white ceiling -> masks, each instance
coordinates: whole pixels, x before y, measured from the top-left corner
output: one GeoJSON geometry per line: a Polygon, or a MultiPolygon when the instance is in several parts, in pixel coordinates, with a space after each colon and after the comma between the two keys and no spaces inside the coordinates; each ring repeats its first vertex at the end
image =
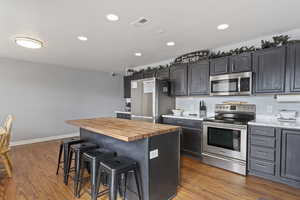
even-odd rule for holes
{"type": "Polygon", "coordinates": [[[300,0],[191,0],[187,1],[173,0],[62,0],[1,0],[0,5],[0,57],[5,57],[36,62],[60,65],[70,67],[120,72],[126,67],[140,65],[155,62],[177,56],[190,51],[206,48],[212,48],[254,38],[263,35],[286,31],[300,27],[300,0]],[[19,47],[14,44],[14,37],[19,35],[34,37],[45,41],[46,48],[38,50],[32,50],[19,47]],[[143,27],[137,28],[129,24],[141,17],[145,17],[151,21],[143,27]],[[117,13],[120,17],[120,21],[114,23],[107,21],[104,16],[109,13],[117,13]],[[230,29],[223,31],[217,31],[216,26],[223,23],[230,23],[230,29]],[[86,42],[77,41],[77,35],[84,35],[90,39],[86,42]],[[176,46],[168,47],[164,44],[168,41],[176,41],[176,46]],[[134,52],[143,52],[142,58],[133,56],[134,52]],[[161,35],[157,32],[161,29],[165,30],[161,35]]]}

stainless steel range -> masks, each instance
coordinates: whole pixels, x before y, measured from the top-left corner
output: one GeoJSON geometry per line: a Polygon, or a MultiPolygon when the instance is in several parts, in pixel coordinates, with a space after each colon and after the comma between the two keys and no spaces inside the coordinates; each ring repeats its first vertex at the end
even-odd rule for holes
{"type": "Polygon", "coordinates": [[[203,123],[203,154],[203,162],[211,165],[235,172],[239,174],[246,175],[246,166],[247,144],[247,123],[255,118],[256,106],[251,104],[217,104],[215,107],[215,117],[211,118],[205,119],[203,123]]]}

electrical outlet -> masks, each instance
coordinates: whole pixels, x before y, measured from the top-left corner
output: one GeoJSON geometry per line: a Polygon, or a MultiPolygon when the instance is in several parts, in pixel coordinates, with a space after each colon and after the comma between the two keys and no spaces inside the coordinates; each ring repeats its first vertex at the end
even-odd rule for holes
{"type": "Polygon", "coordinates": [[[158,149],[153,149],[155,150],[150,151],[150,159],[153,159],[158,157],[158,149]]]}
{"type": "Polygon", "coordinates": [[[273,112],[273,106],[271,105],[267,105],[267,113],[272,114],[273,112]]]}

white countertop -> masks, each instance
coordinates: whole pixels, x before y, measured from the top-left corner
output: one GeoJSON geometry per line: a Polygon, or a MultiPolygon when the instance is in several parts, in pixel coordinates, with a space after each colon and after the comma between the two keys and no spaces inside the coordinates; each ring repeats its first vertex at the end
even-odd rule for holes
{"type": "MultiPolygon", "coordinates": [[[[273,127],[283,128],[292,129],[299,129],[300,131],[300,118],[299,118],[294,122],[282,122],[277,120],[276,117],[272,116],[264,115],[257,115],[255,120],[248,122],[248,125],[264,126],[273,127]]],[[[170,114],[166,114],[168,115],[162,115],[162,117],[179,119],[198,120],[203,121],[204,118],[200,118],[199,116],[190,116],[186,115],[182,116],[177,116],[170,114]]],[[[115,111],[115,113],[131,114],[131,112],[121,111],[115,111]]]]}
{"type": "Polygon", "coordinates": [[[170,114],[168,115],[162,115],[162,117],[169,118],[184,119],[197,120],[201,120],[202,122],[204,118],[200,118],[199,116],[177,116],[170,114]]]}
{"type": "Polygon", "coordinates": [[[115,111],[115,113],[130,114],[131,114],[131,112],[121,111],[115,111]]]}
{"type": "Polygon", "coordinates": [[[283,128],[292,129],[300,129],[300,119],[298,119],[294,122],[283,122],[279,121],[273,116],[256,116],[256,119],[252,121],[248,122],[248,126],[249,125],[266,126],[273,127],[283,128]]]}

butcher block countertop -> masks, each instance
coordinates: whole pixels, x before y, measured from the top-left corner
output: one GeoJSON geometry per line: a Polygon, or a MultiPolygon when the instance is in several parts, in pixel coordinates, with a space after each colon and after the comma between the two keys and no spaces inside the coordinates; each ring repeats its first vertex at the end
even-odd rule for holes
{"type": "Polygon", "coordinates": [[[95,118],[89,119],[69,120],[65,122],[67,123],[87,130],[117,139],[128,142],[150,137],[175,131],[177,131],[181,128],[179,126],[175,126],[162,124],[158,124],[147,122],[131,120],[115,118],[111,117],[112,118],[95,118]]]}

